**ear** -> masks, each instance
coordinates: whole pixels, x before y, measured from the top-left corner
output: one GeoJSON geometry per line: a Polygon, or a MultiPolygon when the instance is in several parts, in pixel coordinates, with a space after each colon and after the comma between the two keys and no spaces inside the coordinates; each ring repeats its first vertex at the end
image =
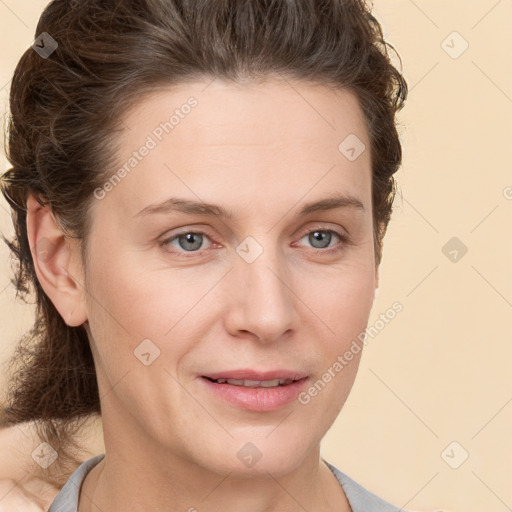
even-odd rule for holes
{"type": "Polygon", "coordinates": [[[78,241],[65,235],[56,221],[49,205],[42,206],[33,194],[30,194],[27,201],[27,234],[36,273],[38,279],[43,289],[67,325],[72,326],[78,326],[87,321],[82,263],[78,241]]]}
{"type": "Polygon", "coordinates": [[[372,305],[375,304],[376,298],[377,300],[379,281],[379,267],[376,267],[375,274],[375,287],[373,300],[372,305]]]}

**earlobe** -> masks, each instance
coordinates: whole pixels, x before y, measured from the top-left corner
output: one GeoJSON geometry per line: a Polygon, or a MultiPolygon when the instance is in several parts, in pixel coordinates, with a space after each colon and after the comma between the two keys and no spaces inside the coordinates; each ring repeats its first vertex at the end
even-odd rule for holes
{"type": "Polygon", "coordinates": [[[48,204],[42,206],[33,194],[30,194],[27,201],[27,234],[36,274],[41,286],[52,302],[67,325],[72,326],[79,326],[87,320],[84,297],[84,290],[78,246],[76,241],[66,236],[58,224],[48,204]]]}

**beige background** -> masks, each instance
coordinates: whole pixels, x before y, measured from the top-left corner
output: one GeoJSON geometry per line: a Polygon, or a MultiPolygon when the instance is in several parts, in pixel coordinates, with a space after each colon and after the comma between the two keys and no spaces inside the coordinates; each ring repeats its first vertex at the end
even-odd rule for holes
{"type": "MultiPolygon", "coordinates": [[[[510,438],[512,423],[512,381],[509,370],[512,359],[512,170],[512,57],[512,0],[375,0],[375,13],[383,25],[386,37],[400,52],[410,89],[408,104],[400,116],[405,162],[398,175],[401,192],[385,243],[379,293],[370,320],[370,325],[397,300],[405,307],[375,338],[369,340],[354,388],[340,416],[323,441],[323,456],[375,493],[403,507],[420,510],[441,509],[470,512],[509,510],[512,506],[512,444],[510,438]],[[442,251],[443,246],[455,235],[469,250],[454,263],[442,251]],[[466,451],[470,456],[457,470],[450,467],[459,461],[466,451]],[[447,450],[443,459],[442,452],[454,441],[460,444],[447,450]],[[470,46],[455,59],[466,41],[470,46]]],[[[5,113],[11,75],[23,50],[32,43],[37,20],[46,0],[0,0],[0,100],[5,113]]],[[[31,308],[15,301],[6,248],[3,243],[0,249],[0,310],[1,320],[0,362],[10,356],[15,340],[31,325],[31,308]]],[[[5,201],[0,201],[0,228],[5,235],[13,233],[5,201]]],[[[2,171],[8,165],[2,153],[0,164],[2,171]]]]}

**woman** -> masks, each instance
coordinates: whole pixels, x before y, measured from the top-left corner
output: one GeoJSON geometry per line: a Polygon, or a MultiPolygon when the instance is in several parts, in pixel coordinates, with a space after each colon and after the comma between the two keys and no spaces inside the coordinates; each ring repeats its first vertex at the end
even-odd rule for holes
{"type": "Polygon", "coordinates": [[[407,84],[389,58],[380,26],[362,0],[249,0],[240,2],[196,0],[91,0],[76,2],[51,1],[38,23],[35,44],[20,59],[11,86],[8,156],[12,167],[3,177],[3,192],[12,207],[16,235],[10,246],[18,260],[17,287],[23,294],[33,285],[38,306],[35,327],[18,347],[2,421],[3,426],[35,421],[44,444],[39,455],[49,483],[59,482],[64,470],[67,482],[51,502],[50,512],[140,510],[282,510],[397,511],[396,507],[368,491],[320,457],[320,442],[344,405],[355,378],[378,279],[383,238],[390,218],[401,151],[395,116],[406,98],[407,84]],[[90,416],[101,414],[106,453],[85,460],[67,480],[74,456],[73,434],[90,416]]]}

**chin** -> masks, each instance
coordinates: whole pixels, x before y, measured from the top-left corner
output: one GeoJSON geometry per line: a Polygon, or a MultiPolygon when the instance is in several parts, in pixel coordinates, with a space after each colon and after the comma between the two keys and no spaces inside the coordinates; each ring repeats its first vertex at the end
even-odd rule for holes
{"type": "Polygon", "coordinates": [[[231,476],[254,478],[258,474],[268,476],[267,472],[276,478],[285,475],[296,469],[310,453],[314,445],[314,440],[305,441],[306,433],[300,437],[287,436],[284,429],[278,436],[277,431],[258,436],[252,435],[239,435],[224,442],[220,442],[218,437],[212,444],[206,461],[203,452],[201,458],[203,467],[208,467],[211,471],[226,475],[231,472],[231,476]]]}

